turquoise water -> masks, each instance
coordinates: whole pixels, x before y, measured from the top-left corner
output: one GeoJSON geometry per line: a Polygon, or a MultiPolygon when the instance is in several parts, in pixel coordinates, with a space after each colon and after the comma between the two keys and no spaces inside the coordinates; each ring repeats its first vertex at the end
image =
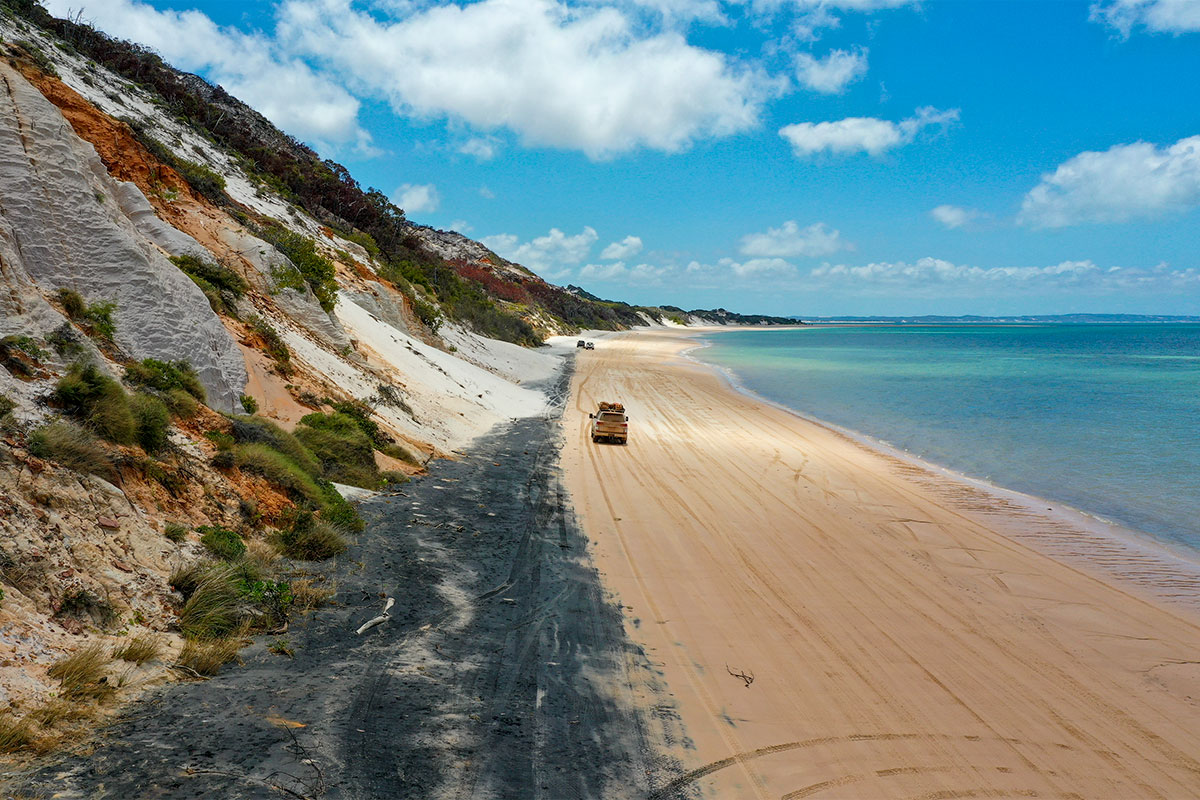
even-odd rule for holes
{"type": "Polygon", "coordinates": [[[699,358],[730,370],[746,388],[790,408],[881,440],[930,461],[1007,488],[1055,500],[1188,547],[1200,549],[1200,325],[1177,324],[1061,325],[852,326],[829,328],[722,332],[709,337],[712,346],[695,352],[699,358]]]}

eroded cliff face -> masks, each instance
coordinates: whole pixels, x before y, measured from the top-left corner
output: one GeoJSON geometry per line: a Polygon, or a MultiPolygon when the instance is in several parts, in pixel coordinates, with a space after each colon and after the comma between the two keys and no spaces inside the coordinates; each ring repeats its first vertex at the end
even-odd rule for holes
{"type": "MultiPolygon", "coordinates": [[[[146,234],[155,232],[129,218],[150,207],[135,185],[114,181],[91,145],[78,137],[59,111],[15,69],[0,61],[0,239],[6,270],[45,298],[62,288],[74,290],[90,301],[115,302],[116,344],[132,357],[190,361],[204,384],[212,407],[232,412],[247,380],[241,353],[198,287],[170,262],[161,247],[146,234]]],[[[30,293],[30,305],[40,308],[38,323],[55,321],[30,293]]],[[[1,334],[12,333],[6,320],[0,323],[1,334]]],[[[181,241],[185,235],[175,230],[173,238],[181,241]]]]}
{"type": "MultiPolygon", "coordinates": [[[[239,167],[238,160],[167,113],[154,98],[37,31],[0,15],[0,206],[0,732],[56,707],[64,687],[47,669],[68,654],[99,642],[108,650],[143,634],[161,637],[163,654],[147,667],[110,663],[109,678],[135,688],[165,679],[183,643],[177,621],[182,599],[168,583],[172,571],[211,557],[200,543],[199,525],[227,528],[274,559],[273,530],[286,524],[299,499],[276,481],[218,458],[215,440],[232,429],[229,414],[256,405],[257,414],[290,431],[305,416],[343,402],[362,402],[397,449],[373,452],[379,469],[412,475],[430,458],[459,449],[497,423],[544,411],[545,395],[523,384],[548,378],[558,367],[558,357],[487,339],[449,323],[436,333],[416,315],[411,297],[379,276],[381,266],[365,249],[303,212],[239,167]],[[68,414],[53,398],[56,384],[78,363],[89,363],[119,382],[132,363],[148,357],[191,363],[206,391],[208,408],[171,421],[169,446],[157,452],[106,442],[104,478],[30,450],[36,430],[68,414]],[[271,225],[305,238],[336,271],[338,305],[328,312],[285,254],[262,238],[271,225]],[[215,204],[146,146],[124,120],[132,120],[170,150],[213,171],[226,181],[227,199],[215,204]],[[246,285],[242,295],[217,305],[170,258],[186,255],[234,274],[246,285]],[[94,336],[64,308],[59,289],[75,291],[89,303],[115,303],[113,344],[94,336]]],[[[487,258],[486,248],[449,236],[455,254],[487,258]]],[[[50,739],[72,735],[32,726],[50,739]]]]}

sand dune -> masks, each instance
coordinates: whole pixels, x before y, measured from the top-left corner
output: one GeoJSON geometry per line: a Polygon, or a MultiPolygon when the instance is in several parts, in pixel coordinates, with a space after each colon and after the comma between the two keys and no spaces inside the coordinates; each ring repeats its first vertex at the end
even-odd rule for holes
{"type": "Polygon", "coordinates": [[[1200,795],[1200,632],[1190,611],[1135,594],[1129,587],[1048,556],[1011,534],[1043,523],[1062,534],[1063,521],[1005,514],[1004,506],[981,501],[981,491],[868,449],[840,434],[733,392],[715,372],[676,355],[693,342],[674,332],[645,332],[600,342],[595,352],[580,353],[571,404],[564,417],[568,484],[608,586],[624,605],[627,630],[659,666],[676,704],[658,713],[680,715],[688,740],[663,743],[691,772],[657,790],[657,797],[685,796],[688,789],[721,798],[889,797],[908,798],[1010,797],[1076,798],[1193,797],[1200,795]],[[593,445],[586,435],[587,413],[599,399],[622,399],[632,415],[629,446],[593,445]]]}

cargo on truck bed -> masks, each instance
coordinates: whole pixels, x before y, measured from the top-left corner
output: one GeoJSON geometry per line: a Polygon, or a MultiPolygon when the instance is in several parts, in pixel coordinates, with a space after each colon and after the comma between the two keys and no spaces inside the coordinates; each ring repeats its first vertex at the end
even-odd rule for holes
{"type": "Polygon", "coordinates": [[[597,412],[588,414],[591,421],[591,436],[593,443],[603,440],[627,445],[628,437],[628,418],[623,404],[618,402],[602,402],[598,404],[597,412]]]}

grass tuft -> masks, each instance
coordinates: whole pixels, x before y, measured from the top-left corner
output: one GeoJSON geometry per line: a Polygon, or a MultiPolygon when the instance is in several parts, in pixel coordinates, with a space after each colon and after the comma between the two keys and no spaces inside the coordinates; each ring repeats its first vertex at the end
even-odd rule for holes
{"type": "Polygon", "coordinates": [[[185,638],[207,640],[218,639],[228,635],[237,629],[242,621],[243,611],[242,593],[236,566],[224,564],[212,564],[189,570],[180,575],[172,574],[171,584],[184,593],[187,599],[179,615],[180,628],[185,638]],[[184,591],[185,586],[191,591],[184,591]]]}
{"type": "Polygon", "coordinates": [[[187,668],[202,676],[212,676],[217,674],[223,665],[235,659],[241,646],[241,636],[231,636],[227,638],[208,640],[187,640],[176,662],[180,665],[187,668]]]}
{"type": "Polygon", "coordinates": [[[215,526],[202,526],[196,529],[201,535],[201,544],[216,557],[225,561],[236,561],[246,554],[246,545],[239,534],[231,530],[215,526]]]}
{"type": "Polygon", "coordinates": [[[62,420],[51,423],[36,430],[30,436],[30,451],[36,456],[54,461],[76,472],[111,477],[113,473],[113,462],[109,453],[93,434],[73,423],[62,420]]]}
{"type": "Polygon", "coordinates": [[[302,612],[309,612],[329,603],[336,593],[336,588],[320,586],[310,578],[304,578],[292,582],[291,587],[293,598],[293,608],[297,609],[302,612]]]}
{"type": "Polygon", "coordinates": [[[0,714],[0,753],[10,754],[34,748],[36,740],[27,719],[18,720],[8,713],[0,714]]]}
{"type": "Polygon", "coordinates": [[[132,638],[125,644],[114,651],[113,657],[140,665],[158,658],[162,652],[163,644],[161,637],[153,634],[142,634],[132,638]]]}
{"type": "Polygon", "coordinates": [[[164,536],[169,540],[176,543],[182,542],[186,540],[188,532],[188,528],[180,523],[174,522],[168,522],[164,527],[164,536]]]}
{"type": "Polygon", "coordinates": [[[347,547],[346,539],[335,526],[324,520],[316,518],[310,511],[300,511],[290,526],[279,531],[277,535],[280,548],[284,555],[297,560],[312,561],[325,560],[344,552],[347,547]]]}
{"type": "Polygon", "coordinates": [[[105,667],[111,661],[105,647],[99,643],[93,643],[54,663],[47,672],[48,676],[59,681],[63,696],[75,700],[84,700],[88,699],[103,700],[115,692],[115,688],[108,682],[105,673],[105,667]]]}

